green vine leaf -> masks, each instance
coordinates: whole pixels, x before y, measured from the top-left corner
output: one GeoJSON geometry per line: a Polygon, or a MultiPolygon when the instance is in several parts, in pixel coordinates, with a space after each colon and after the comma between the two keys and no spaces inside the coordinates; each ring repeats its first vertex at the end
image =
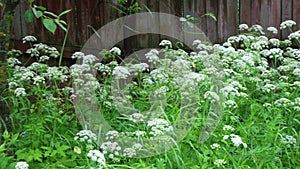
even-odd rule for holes
{"type": "Polygon", "coordinates": [[[30,10],[26,10],[25,13],[25,20],[28,24],[29,23],[33,22],[34,18],[34,15],[32,11],[30,10]]]}
{"type": "Polygon", "coordinates": [[[42,19],[42,22],[46,29],[49,31],[54,34],[57,28],[57,26],[53,20],[45,18],[46,19],[42,19]]]}

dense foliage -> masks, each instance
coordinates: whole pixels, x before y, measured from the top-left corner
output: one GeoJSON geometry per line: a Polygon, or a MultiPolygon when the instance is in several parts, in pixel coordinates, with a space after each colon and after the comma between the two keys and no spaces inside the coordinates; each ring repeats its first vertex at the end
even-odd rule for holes
{"type": "MultiPolygon", "coordinates": [[[[189,53],[177,47],[167,40],[162,41],[160,50],[153,49],[144,55],[145,60],[134,60],[118,63],[121,53],[120,49],[115,47],[101,53],[104,58],[100,63],[99,58],[79,52],[74,53],[73,58],[80,61],[70,67],[46,65],[50,58],[57,58],[60,54],[55,48],[36,42],[35,37],[30,36],[24,37],[24,43],[30,43],[32,47],[26,51],[36,61],[26,66],[22,65],[18,58],[22,53],[16,49],[9,52],[9,84],[10,96],[6,99],[11,108],[12,131],[1,133],[4,141],[0,147],[0,168],[42,168],[159,168],[271,168],[300,168],[300,151],[299,147],[300,131],[300,52],[299,45],[300,31],[292,32],[285,41],[270,37],[279,32],[275,27],[269,27],[265,33],[260,25],[239,25],[241,34],[229,38],[225,43],[212,45],[196,40],[194,44],[197,51],[189,53]],[[126,143],[122,138],[133,137],[143,139],[159,138],[167,146],[175,143],[169,138],[159,136],[172,136],[177,128],[178,117],[183,110],[182,102],[189,103],[196,100],[197,109],[188,109],[194,117],[191,126],[185,134],[183,139],[168,151],[152,157],[137,158],[148,145],[141,142],[126,143]],[[91,126],[80,126],[86,121],[85,114],[75,111],[73,104],[82,101],[97,105],[101,114],[112,128],[101,134],[91,126]],[[224,109],[214,109],[215,103],[222,103],[224,109]],[[194,99],[195,92],[199,97],[194,99]]],[[[280,25],[281,29],[291,29],[297,23],[286,21],[280,25]]],[[[159,149],[165,147],[153,147],[159,149]]]]}

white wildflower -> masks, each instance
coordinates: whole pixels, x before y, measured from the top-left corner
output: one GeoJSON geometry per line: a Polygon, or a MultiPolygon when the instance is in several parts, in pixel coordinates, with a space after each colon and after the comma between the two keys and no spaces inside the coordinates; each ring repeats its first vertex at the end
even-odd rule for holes
{"type": "Polygon", "coordinates": [[[226,161],[223,159],[218,159],[214,161],[214,165],[216,165],[218,167],[224,167],[225,164],[226,166],[226,161]]]}
{"type": "Polygon", "coordinates": [[[135,156],[136,156],[136,150],[132,148],[125,148],[123,152],[123,156],[131,158],[135,156]]]}
{"type": "Polygon", "coordinates": [[[281,140],[283,144],[288,145],[296,146],[297,142],[296,138],[294,138],[294,137],[290,135],[286,135],[286,136],[281,138],[283,139],[281,140]]]}
{"type": "Polygon", "coordinates": [[[209,146],[214,150],[215,148],[216,150],[220,149],[220,145],[217,143],[215,143],[209,146]]]}
{"type": "Polygon", "coordinates": [[[266,29],[274,34],[278,34],[278,32],[277,28],[273,27],[269,27],[266,29]]]}
{"type": "Polygon", "coordinates": [[[247,24],[240,24],[239,27],[240,32],[241,31],[246,30],[250,29],[249,28],[247,24]]]}
{"type": "Polygon", "coordinates": [[[114,74],[112,75],[118,79],[127,79],[130,75],[130,73],[127,67],[122,66],[119,66],[115,67],[112,74],[114,74]]]}
{"type": "Polygon", "coordinates": [[[247,148],[247,144],[243,142],[240,136],[234,134],[230,134],[231,140],[235,147],[236,146],[237,147],[241,144],[245,147],[243,148],[247,148]]]}
{"type": "Polygon", "coordinates": [[[76,52],[70,57],[73,59],[80,59],[84,57],[84,53],[80,52],[76,52]]]}
{"type": "Polygon", "coordinates": [[[22,39],[23,41],[23,43],[30,42],[36,42],[37,41],[36,37],[29,35],[27,36],[26,36],[22,39]]]}
{"type": "Polygon", "coordinates": [[[91,158],[91,160],[97,162],[98,164],[98,168],[102,169],[106,164],[106,160],[103,153],[102,153],[98,150],[90,150],[87,155],[87,157],[91,158]]]}
{"type": "Polygon", "coordinates": [[[91,55],[85,55],[83,58],[83,64],[92,64],[96,61],[98,60],[96,56],[89,54],[91,55]]]}
{"type": "Polygon", "coordinates": [[[112,52],[110,53],[115,54],[119,56],[121,55],[121,51],[118,47],[114,47],[108,52],[112,52]]]}
{"type": "Polygon", "coordinates": [[[228,125],[224,125],[223,128],[224,131],[234,131],[236,129],[232,127],[233,126],[228,125]]]}
{"type": "Polygon", "coordinates": [[[153,49],[151,50],[147,53],[145,55],[149,62],[154,64],[159,63],[160,59],[159,61],[159,58],[158,54],[159,56],[159,51],[155,50],[157,49],[153,49]]]}
{"type": "Polygon", "coordinates": [[[280,29],[290,28],[295,25],[296,25],[296,22],[292,20],[285,20],[287,21],[283,21],[280,25],[280,29]]]}
{"type": "Polygon", "coordinates": [[[24,162],[20,161],[19,163],[18,161],[15,167],[15,169],[28,169],[29,168],[29,164],[28,166],[27,162],[24,162]]]}
{"type": "Polygon", "coordinates": [[[26,95],[25,89],[23,88],[16,88],[14,92],[14,94],[17,96],[15,97],[24,96],[26,95]]]}
{"type": "Polygon", "coordinates": [[[167,40],[162,40],[159,45],[160,46],[167,48],[172,48],[172,44],[171,41],[167,40]]]}

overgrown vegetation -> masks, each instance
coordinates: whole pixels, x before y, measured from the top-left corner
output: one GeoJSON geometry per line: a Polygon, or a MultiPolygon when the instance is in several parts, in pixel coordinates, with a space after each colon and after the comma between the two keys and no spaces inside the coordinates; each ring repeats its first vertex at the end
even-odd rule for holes
{"type": "MultiPolygon", "coordinates": [[[[299,156],[300,122],[300,51],[299,46],[292,48],[292,43],[297,44],[300,37],[300,31],[292,32],[286,41],[267,37],[278,32],[277,28],[269,27],[265,33],[260,25],[249,26],[242,23],[239,28],[244,33],[229,38],[226,43],[210,45],[197,40],[193,42],[198,52],[188,53],[165,40],[160,43],[161,50],[150,50],[145,56],[145,60],[132,60],[120,63],[115,61],[122,53],[117,47],[102,52],[106,61],[100,62],[95,56],[77,52],[72,57],[81,61],[70,67],[51,67],[47,65],[48,59],[59,57],[60,53],[54,48],[37,42],[36,37],[28,36],[22,39],[33,46],[25,52],[37,61],[26,67],[17,59],[22,53],[16,49],[9,52],[9,85],[10,95],[5,100],[10,103],[13,131],[1,133],[4,141],[0,147],[0,168],[29,168],[49,168],[165,168],[275,168],[296,168],[300,166],[299,156]],[[185,101],[187,108],[195,99],[197,108],[189,111],[196,112],[195,120],[183,139],[168,151],[152,157],[142,158],[130,158],[140,156],[148,146],[142,142],[127,142],[123,138],[133,137],[142,140],[159,138],[167,145],[174,144],[170,138],[166,139],[161,135],[172,136],[176,133],[178,116],[184,107],[179,106],[185,101]],[[75,113],[73,105],[81,101],[99,106],[101,114],[113,128],[101,134],[91,126],[80,126],[79,121],[84,122],[88,112],[75,113]],[[204,143],[200,143],[200,137],[210,113],[214,113],[217,127],[204,143]],[[219,102],[224,103],[224,110],[219,114],[212,112],[212,105],[219,102]],[[225,77],[218,89],[215,85],[216,74],[225,77]],[[129,83],[126,79],[132,79],[129,83]]],[[[291,28],[295,24],[292,20],[281,23],[281,29],[291,28]]],[[[163,149],[162,145],[153,149],[163,149]]]]}

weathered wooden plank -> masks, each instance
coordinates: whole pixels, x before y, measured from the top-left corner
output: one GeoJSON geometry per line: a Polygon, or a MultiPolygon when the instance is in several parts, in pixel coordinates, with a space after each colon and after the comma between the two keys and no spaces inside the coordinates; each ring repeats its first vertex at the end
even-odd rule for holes
{"type": "Polygon", "coordinates": [[[207,19],[208,17],[203,15],[207,13],[206,10],[206,2],[208,1],[204,0],[196,0],[195,3],[196,8],[195,11],[195,15],[200,19],[196,24],[197,28],[199,28],[205,35],[206,37],[207,33],[207,19]]]}
{"type": "MultiPolygon", "coordinates": [[[[281,12],[282,10],[281,17],[281,22],[283,22],[283,21],[292,19],[292,10],[293,12],[292,8],[293,0],[284,0],[284,4],[282,1],[281,6],[281,12]]],[[[283,38],[287,38],[287,36],[288,36],[290,32],[287,30],[282,30],[281,33],[281,37],[283,38]]]]}
{"type": "Polygon", "coordinates": [[[246,24],[250,25],[252,24],[251,19],[251,1],[253,0],[242,0],[238,3],[240,3],[240,23],[238,24],[246,24]]]}
{"type": "MultiPolygon", "coordinates": [[[[159,12],[159,5],[158,1],[150,0],[148,0],[147,3],[147,8],[149,9],[144,9],[146,8],[142,5],[143,9],[144,7],[143,11],[148,12],[159,12]],[[151,11],[148,11],[149,10],[151,11]]],[[[159,44],[160,38],[159,34],[155,33],[157,34],[151,34],[149,37],[149,47],[153,48],[159,44]]],[[[148,26],[151,27],[151,32],[159,32],[159,18],[158,16],[154,16],[154,17],[151,24],[148,26]]]]}
{"type": "Polygon", "coordinates": [[[14,18],[14,20],[12,24],[11,38],[14,39],[21,39],[22,37],[22,30],[21,28],[23,27],[19,26],[22,24],[21,16],[22,18],[21,11],[21,5],[18,5],[16,8],[14,18]]]}
{"type": "Polygon", "coordinates": [[[292,9],[293,14],[291,15],[293,15],[293,19],[297,24],[294,28],[294,30],[299,30],[300,28],[300,13],[299,15],[300,9],[300,1],[298,0],[293,0],[293,11],[292,9]]]}
{"type": "Polygon", "coordinates": [[[271,17],[270,19],[271,3],[270,1],[272,0],[261,0],[259,5],[256,0],[257,3],[252,3],[256,5],[256,6],[260,6],[258,7],[260,8],[253,12],[258,14],[254,16],[256,17],[254,18],[257,18],[255,23],[251,23],[253,24],[257,24],[261,25],[264,29],[265,32],[266,30],[266,29],[269,24],[271,17]]]}
{"type": "MultiPolygon", "coordinates": [[[[271,3],[271,9],[269,17],[270,15],[270,21],[268,26],[272,26],[278,28],[276,29],[280,30],[281,16],[282,16],[281,11],[281,1],[279,0],[272,0],[271,3]]],[[[275,37],[280,38],[280,31],[278,35],[272,34],[271,37],[275,37]]]]}
{"type": "MultiPolygon", "coordinates": [[[[214,43],[218,42],[218,26],[217,22],[210,17],[208,17],[207,20],[207,35],[211,42],[214,43]]],[[[218,16],[218,1],[216,0],[207,0],[206,7],[206,11],[207,13],[211,13],[215,16],[218,16]]]]}

